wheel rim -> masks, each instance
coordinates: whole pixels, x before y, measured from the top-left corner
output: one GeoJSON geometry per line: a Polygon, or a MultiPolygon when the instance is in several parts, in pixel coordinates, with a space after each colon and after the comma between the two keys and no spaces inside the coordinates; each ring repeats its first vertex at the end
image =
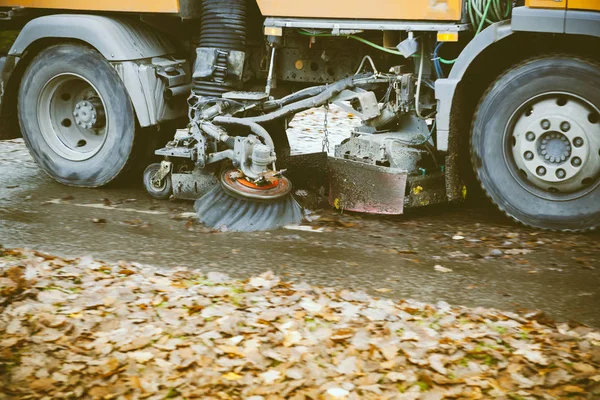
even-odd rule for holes
{"type": "Polygon", "coordinates": [[[106,141],[109,123],[109,119],[105,112],[105,104],[97,89],[85,78],[76,74],[66,73],[55,76],[47,82],[42,90],[38,99],[38,120],[42,135],[47,144],[60,156],[71,161],[83,161],[92,157],[102,149],[106,141]]]}
{"type": "Polygon", "coordinates": [[[600,183],[600,110],[588,101],[578,96],[563,92],[554,92],[533,97],[522,104],[511,117],[505,133],[505,143],[504,156],[514,178],[525,189],[536,196],[555,201],[566,201],[586,195],[598,187],[600,183]]]}

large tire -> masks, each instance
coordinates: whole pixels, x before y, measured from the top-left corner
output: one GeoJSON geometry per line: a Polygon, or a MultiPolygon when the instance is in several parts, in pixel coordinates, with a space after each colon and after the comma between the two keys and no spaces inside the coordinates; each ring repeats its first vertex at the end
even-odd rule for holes
{"type": "Polygon", "coordinates": [[[136,125],[134,111],[127,92],[117,73],[98,52],[86,46],[77,44],[59,44],[46,48],[36,56],[26,70],[21,83],[18,99],[18,114],[23,137],[33,157],[41,168],[51,177],[63,184],[82,187],[97,187],[105,185],[124,175],[131,167],[139,146],[136,142],[136,125]]]}
{"type": "Polygon", "coordinates": [[[478,105],[472,126],[471,156],[476,175],[487,195],[507,215],[524,224],[538,228],[569,231],[582,231],[596,228],[600,223],[600,67],[592,61],[561,55],[549,55],[528,60],[512,68],[500,77],[490,86],[478,105]]]}

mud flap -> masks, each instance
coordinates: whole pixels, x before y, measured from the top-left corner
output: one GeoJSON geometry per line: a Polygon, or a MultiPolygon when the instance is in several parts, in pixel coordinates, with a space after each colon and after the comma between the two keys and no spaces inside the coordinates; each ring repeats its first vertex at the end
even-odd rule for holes
{"type": "Polygon", "coordinates": [[[376,214],[402,214],[408,173],[406,170],[368,164],[332,157],[328,157],[329,181],[329,202],[334,208],[352,211],[376,214]]]}

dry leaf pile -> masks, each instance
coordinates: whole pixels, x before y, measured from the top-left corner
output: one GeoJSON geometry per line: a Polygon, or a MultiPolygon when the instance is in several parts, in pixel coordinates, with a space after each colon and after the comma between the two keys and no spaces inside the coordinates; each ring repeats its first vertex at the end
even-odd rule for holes
{"type": "Polygon", "coordinates": [[[231,279],[221,273],[204,274],[185,268],[167,270],[130,263],[107,264],[87,257],[71,260],[23,250],[0,250],[0,398],[59,398],[136,399],[193,398],[212,399],[408,399],[479,398],[536,399],[591,398],[600,391],[600,333],[587,327],[562,324],[553,327],[515,314],[488,309],[453,307],[441,301],[435,305],[408,300],[399,302],[374,298],[366,294],[284,282],[269,273],[243,281],[231,279]]]}

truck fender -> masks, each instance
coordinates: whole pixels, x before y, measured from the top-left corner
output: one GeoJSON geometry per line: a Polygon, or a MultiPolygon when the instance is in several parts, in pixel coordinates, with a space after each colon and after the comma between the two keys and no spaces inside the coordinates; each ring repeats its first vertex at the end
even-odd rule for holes
{"type": "Polygon", "coordinates": [[[94,15],[78,14],[55,14],[36,18],[27,23],[22,30],[8,53],[13,56],[21,56],[32,43],[40,39],[51,38],[77,39],[87,43],[98,50],[108,61],[129,61],[163,56],[167,54],[174,53],[175,49],[168,39],[156,31],[140,22],[132,20],[94,15]]]}
{"type": "Polygon", "coordinates": [[[438,111],[436,116],[437,134],[437,148],[441,151],[448,151],[449,141],[451,111],[455,92],[458,85],[463,78],[470,65],[477,57],[481,53],[492,44],[508,37],[513,34],[510,21],[503,21],[491,25],[485,29],[478,35],[473,38],[462,51],[454,64],[447,79],[438,79],[435,83],[435,96],[438,101],[438,111]]]}
{"type": "Polygon", "coordinates": [[[189,84],[191,78],[187,61],[173,59],[167,55],[175,53],[175,47],[166,37],[150,27],[138,21],[131,19],[81,14],[57,14],[35,18],[26,24],[9,51],[9,56],[21,58],[31,44],[41,39],[55,38],[74,39],[87,43],[103,55],[116,69],[123,82],[130,97],[140,125],[143,127],[155,125],[162,120],[173,119],[185,114],[186,107],[174,109],[166,106],[162,93],[171,87],[189,84]],[[174,69],[178,72],[175,80],[166,75],[163,80],[164,68],[174,69]]]}

